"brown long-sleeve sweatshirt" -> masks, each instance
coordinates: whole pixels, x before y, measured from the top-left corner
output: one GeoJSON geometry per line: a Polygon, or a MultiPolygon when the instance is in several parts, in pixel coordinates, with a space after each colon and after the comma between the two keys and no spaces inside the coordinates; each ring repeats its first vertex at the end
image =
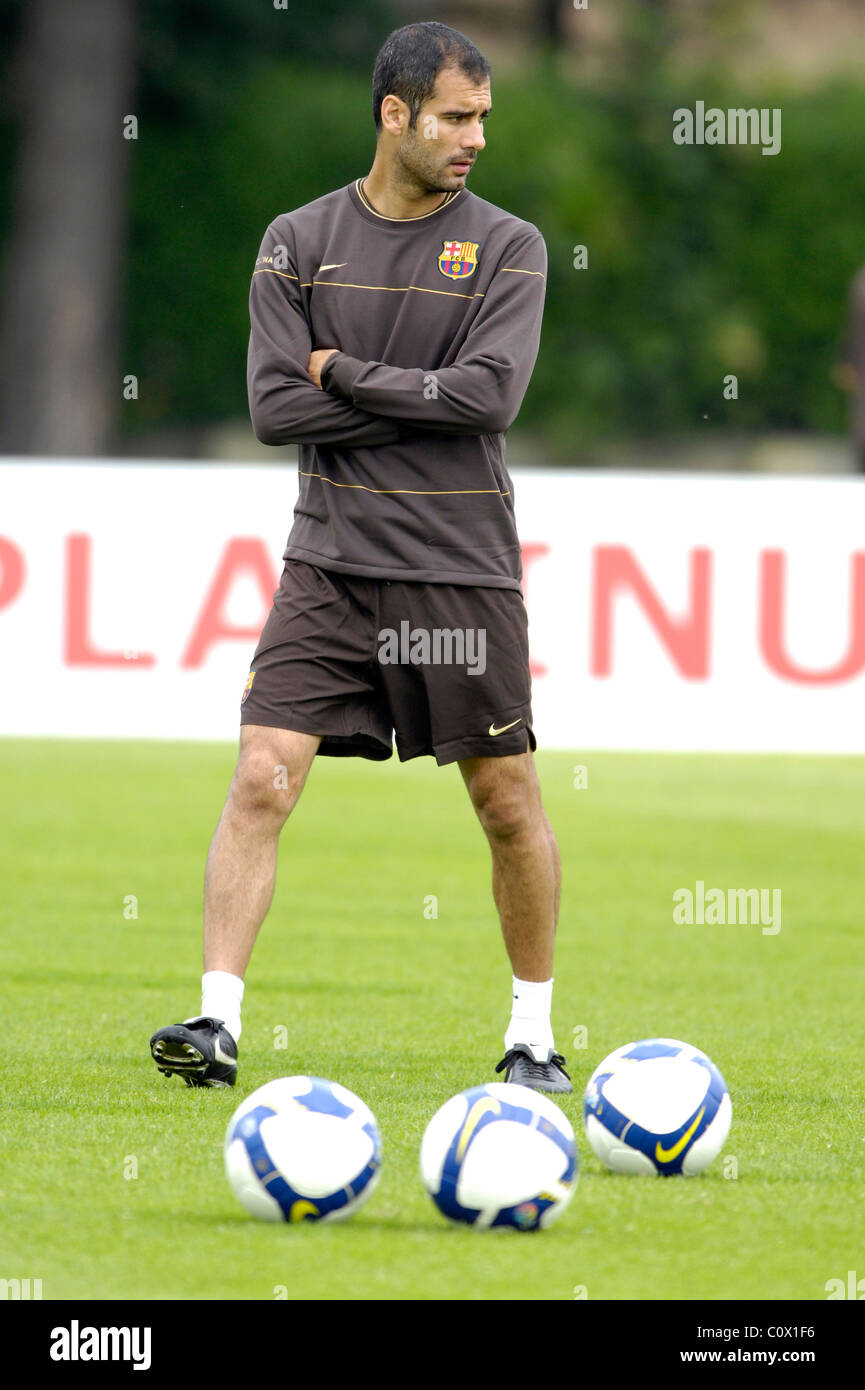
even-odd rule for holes
{"type": "Polygon", "coordinates": [[[448,194],[438,208],[422,217],[392,220],[372,209],[360,180],[273,220],[264,237],[251,283],[248,388],[253,430],[263,443],[299,445],[300,492],[285,554],[333,570],[381,578],[519,588],[521,569],[511,481],[505,466],[505,433],[518,413],[538,352],[545,289],[546,249],[538,229],[463,189],[448,194]],[[324,368],[321,391],[305,370],[315,348],[339,348],[324,368]]]}

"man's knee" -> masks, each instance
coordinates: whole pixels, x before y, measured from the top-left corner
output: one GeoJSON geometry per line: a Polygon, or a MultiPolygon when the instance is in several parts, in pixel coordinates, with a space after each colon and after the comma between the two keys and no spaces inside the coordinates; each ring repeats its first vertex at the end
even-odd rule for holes
{"type": "Polygon", "coordinates": [[[284,822],[295,805],[303,788],[318,740],[305,735],[288,735],[281,730],[268,731],[246,726],[229,794],[229,800],[233,810],[243,816],[264,817],[284,822]]]}
{"type": "Polygon", "coordinates": [[[498,840],[508,840],[530,829],[536,823],[540,809],[535,779],[530,775],[531,769],[521,765],[506,768],[500,764],[496,766],[497,760],[488,760],[492,766],[485,760],[468,778],[468,787],[472,802],[482,826],[489,837],[498,840]]]}

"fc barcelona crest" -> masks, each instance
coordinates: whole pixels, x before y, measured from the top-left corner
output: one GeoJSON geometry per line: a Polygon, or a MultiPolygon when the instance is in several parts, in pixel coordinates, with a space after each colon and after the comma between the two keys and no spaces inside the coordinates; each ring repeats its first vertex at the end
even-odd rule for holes
{"type": "Polygon", "coordinates": [[[443,245],[443,249],[438,259],[438,267],[441,273],[447,277],[455,280],[467,278],[473,274],[477,267],[477,255],[479,243],[450,241],[445,241],[443,245]]]}

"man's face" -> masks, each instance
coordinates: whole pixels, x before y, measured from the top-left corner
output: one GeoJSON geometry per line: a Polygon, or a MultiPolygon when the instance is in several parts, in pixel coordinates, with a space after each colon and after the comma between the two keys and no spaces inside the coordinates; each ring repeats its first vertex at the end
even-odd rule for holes
{"type": "Polygon", "coordinates": [[[408,128],[396,152],[396,159],[410,179],[429,191],[449,191],[462,187],[478,154],[484,147],[483,120],[490,109],[490,83],[486,81],[479,85],[459,69],[446,67],[439,72],[433,94],[419,113],[415,128],[408,128]]]}

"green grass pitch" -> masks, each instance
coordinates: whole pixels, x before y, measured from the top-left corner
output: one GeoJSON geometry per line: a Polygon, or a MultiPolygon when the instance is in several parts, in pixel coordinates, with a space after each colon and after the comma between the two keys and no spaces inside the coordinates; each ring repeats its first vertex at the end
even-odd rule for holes
{"type": "Polygon", "coordinates": [[[3,1074],[0,1131],[0,1278],[40,1278],[47,1298],[574,1299],[825,1299],[827,1280],[865,1274],[865,1105],[862,1100],[864,759],[538,754],[546,805],[560,840],[565,876],[557,955],[553,1022],[576,1088],[562,1103],[578,1131],[580,1175],[576,1197],[558,1225],[542,1233],[476,1232],[446,1224],[420,1186],[416,1162],[424,1124],[449,1095],[493,1077],[509,1012],[510,975],[489,890],[488,851],[455,767],[320,759],[282,839],[277,893],[248,974],[238,1086],[232,1091],[191,1091],[158,1075],[148,1052],[151,1031],[199,1010],[201,887],[204,857],[234,763],[233,746],[1,741],[3,1074]],[[301,1071],[340,1080],[369,1102],[384,1134],[383,1179],[369,1204],[345,1226],[271,1226],[252,1221],[234,1200],[221,1170],[224,1126],[240,1099],[268,1079],[301,1071]],[[663,1034],[701,1045],[722,1069],[733,1096],[733,1125],[720,1159],[696,1179],[628,1179],[606,1174],[588,1148],[580,1121],[582,1091],[593,1066],[618,1044],[663,1034]],[[781,888],[784,924],[775,936],[754,925],[674,925],[672,894],[701,880],[708,886],[781,888]],[[586,764],[588,786],[574,788],[574,764],[586,764]],[[423,914],[430,894],[438,900],[437,920],[423,914]]]}

